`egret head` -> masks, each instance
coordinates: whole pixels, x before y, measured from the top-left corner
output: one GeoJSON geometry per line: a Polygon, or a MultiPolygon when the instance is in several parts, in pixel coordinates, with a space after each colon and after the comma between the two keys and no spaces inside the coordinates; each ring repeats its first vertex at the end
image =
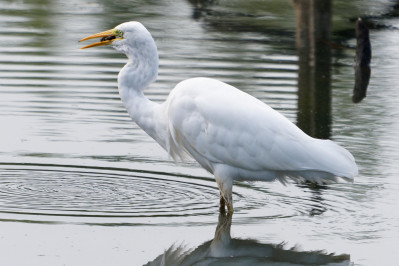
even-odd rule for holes
{"type": "Polygon", "coordinates": [[[80,40],[80,42],[96,38],[100,38],[99,41],[83,47],[80,49],[83,49],[106,45],[110,45],[116,50],[125,54],[129,59],[129,61],[121,71],[118,76],[118,86],[121,92],[124,88],[128,88],[141,91],[148,87],[153,82],[156,80],[158,72],[158,61],[159,61],[156,44],[149,31],[139,22],[132,21],[123,23],[112,29],[88,36],[80,40]]]}
{"type": "Polygon", "coordinates": [[[107,45],[111,45],[117,50],[124,53],[128,56],[139,50],[144,50],[148,49],[148,46],[155,46],[155,43],[151,35],[147,29],[139,22],[132,21],[130,22],[126,22],[119,25],[112,29],[95,34],[91,35],[80,40],[80,42],[96,38],[101,38],[100,41],[83,47],[80,49],[84,49],[99,46],[107,45]]]}

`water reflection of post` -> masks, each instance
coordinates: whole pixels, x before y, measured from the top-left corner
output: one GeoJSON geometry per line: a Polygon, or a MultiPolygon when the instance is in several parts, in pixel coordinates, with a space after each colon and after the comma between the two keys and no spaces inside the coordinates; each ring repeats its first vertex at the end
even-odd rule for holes
{"type": "Polygon", "coordinates": [[[322,138],[329,138],[331,128],[331,73],[330,69],[331,57],[331,53],[329,43],[331,32],[332,4],[332,0],[293,0],[296,13],[296,45],[299,58],[298,89],[298,104],[297,125],[305,132],[313,137],[322,138]]]}
{"type": "Polygon", "coordinates": [[[359,103],[362,99],[366,97],[367,88],[369,83],[371,71],[370,69],[371,53],[371,46],[369,37],[369,33],[368,29],[362,20],[359,17],[356,23],[356,37],[357,41],[355,62],[354,66],[355,70],[355,83],[352,100],[355,103],[359,103]]]}

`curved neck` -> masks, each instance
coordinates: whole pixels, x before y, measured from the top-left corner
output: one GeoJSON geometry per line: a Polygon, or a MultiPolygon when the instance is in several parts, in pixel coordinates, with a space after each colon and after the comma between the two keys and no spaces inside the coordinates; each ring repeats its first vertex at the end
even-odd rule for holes
{"type": "Polygon", "coordinates": [[[118,76],[118,85],[120,97],[130,116],[136,123],[142,129],[162,146],[166,149],[167,128],[166,121],[163,116],[165,112],[161,112],[164,106],[151,101],[144,96],[144,91],[150,84],[156,80],[158,69],[158,56],[156,50],[149,51],[148,46],[144,51],[128,54],[129,60],[120,72],[118,76]]]}
{"type": "Polygon", "coordinates": [[[152,38],[141,43],[132,41],[132,44],[122,47],[122,51],[127,55],[128,59],[128,63],[123,67],[118,76],[118,85],[121,96],[125,93],[132,91],[138,92],[143,91],[153,82],[156,80],[158,73],[159,62],[156,44],[152,38]]]}

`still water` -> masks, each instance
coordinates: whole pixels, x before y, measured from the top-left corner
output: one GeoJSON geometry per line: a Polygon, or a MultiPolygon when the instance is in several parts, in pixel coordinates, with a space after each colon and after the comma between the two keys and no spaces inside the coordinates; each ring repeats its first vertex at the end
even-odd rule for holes
{"type": "Polygon", "coordinates": [[[186,1],[109,1],[105,0],[39,1],[0,1],[0,265],[174,265],[228,265],[233,262],[242,265],[289,265],[293,264],[366,265],[398,265],[399,229],[399,74],[399,19],[394,1],[335,1],[332,6],[332,29],[327,68],[320,74],[327,89],[327,98],[310,93],[313,100],[309,102],[300,98],[310,90],[301,87],[301,65],[296,42],[296,13],[292,1],[186,1]],[[157,43],[160,56],[159,80],[146,92],[149,98],[158,102],[163,101],[175,84],[186,78],[200,76],[216,78],[231,84],[267,103],[311,134],[329,137],[351,151],[356,159],[360,172],[353,183],[342,183],[319,187],[302,184],[258,183],[237,183],[234,188],[235,213],[232,217],[218,214],[218,189],[212,177],[192,161],[175,164],[160,147],[132,122],[123,107],[118,95],[116,77],[126,59],[108,46],[81,51],[78,40],[85,36],[112,28],[123,21],[139,20],[149,29],[157,43]],[[366,99],[357,104],[351,103],[354,80],[353,60],[355,52],[354,20],[359,16],[368,17],[373,54],[371,77],[366,99]]]}

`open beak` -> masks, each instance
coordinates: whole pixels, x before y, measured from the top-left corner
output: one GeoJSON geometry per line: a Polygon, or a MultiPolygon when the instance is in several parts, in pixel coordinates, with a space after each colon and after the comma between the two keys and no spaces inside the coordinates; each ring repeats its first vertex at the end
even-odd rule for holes
{"type": "Polygon", "coordinates": [[[79,41],[80,42],[96,38],[100,38],[102,39],[98,42],[85,46],[79,49],[93,48],[92,47],[107,45],[111,44],[111,43],[117,39],[121,39],[122,38],[117,38],[117,30],[113,29],[91,35],[84,38],[79,41]]]}

